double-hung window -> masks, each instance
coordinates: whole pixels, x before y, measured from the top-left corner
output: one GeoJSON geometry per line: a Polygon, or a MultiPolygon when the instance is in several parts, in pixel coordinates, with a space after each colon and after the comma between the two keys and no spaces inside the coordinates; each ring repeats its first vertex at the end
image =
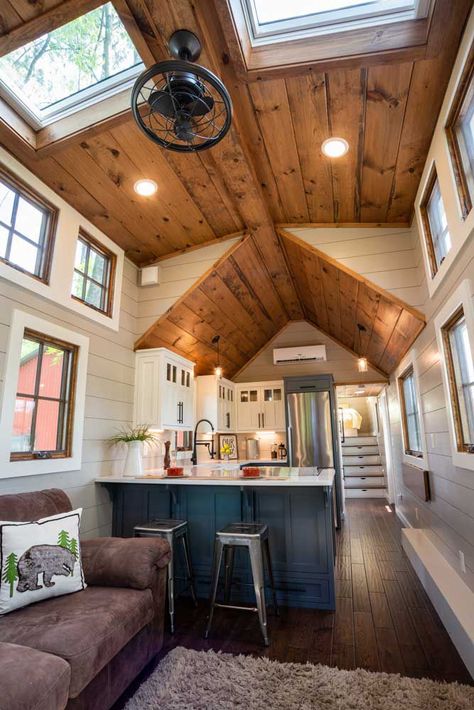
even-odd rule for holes
{"type": "Polygon", "coordinates": [[[11,461],[47,458],[64,458],[71,455],[72,428],[72,418],[76,376],[77,346],[52,339],[45,335],[26,329],[23,335],[14,414],[11,444],[11,461]]]}
{"type": "Polygon", "coordinates": [[[413,366],[411,367],[399,378],[399,386],[401,406],[402,427],[403,431],[405,453],[417,457],[422,457],[421,431],[420,424],[420,415],[417,400],[413,366]]]}
{"type": "Polygon", "coordinates": [[[0,170],[0,259],[9,265],[42,281],[48,282],[56,216],[57,212],[51,205],[25,185],[4,172],[0,170]]]}
{"type": "Polygon", "coordinates": [[[474,196],[474,45],[473,45],[462,76],[446,126],[447,137],[456,180],[463,217],[466,218],[472,208],[474,196]]]}
{"type": "Polygon", "coordinates": [[[457,448],[459,452],[474,453],[474,369],[473,356],[470,345],[465,314],[461,307],[445,325],[442,330],[452,405],[457,448]]]}
{"type": "Polygon", "coordinates": [[[448,227],[446,213],[443,200],[441,193],[439,181],[435,170],[433,169],[420,207],[432,277],[436,275],[437,271],[452,247],[452,242],[448,227]]]}
{"type": "Polygon", "coordinates": [[[109,316],[112,314],[115,265],[116,257],[91,237],[83,232],[80,232],[77,242],[72,289],[72,297],[109,316]]]}

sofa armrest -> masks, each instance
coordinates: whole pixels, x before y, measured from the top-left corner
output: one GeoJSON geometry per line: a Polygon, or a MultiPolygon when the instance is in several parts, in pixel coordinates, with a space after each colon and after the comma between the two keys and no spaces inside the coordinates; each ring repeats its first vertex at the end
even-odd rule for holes
{"type": "Polygon", "coordinates": [[[54,655],[21,645],[0,642],[0,707],[4,710],[18,710],[23,707],[32,710],[60,710],[66,707],[68,700],[71,672],[71,667],[65,660],[54,655]]]}
{"type": "Polygon", "coordinates": [[[85,580],[88,585],[119,587],[128,587],[138,589],[152,588],[155,584],[158,569],[165,568],[170,559],[170,547],[165,540],[158,538],[121,538],[105,537],[81,541],[81,555],[85,580]]]}

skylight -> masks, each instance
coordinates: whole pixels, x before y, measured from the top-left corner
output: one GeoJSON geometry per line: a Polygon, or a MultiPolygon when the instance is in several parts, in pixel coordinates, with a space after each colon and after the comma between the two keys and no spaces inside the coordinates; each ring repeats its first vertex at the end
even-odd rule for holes
{"type": "Polygon", "coordinates": [[[291,0],[242,0],[254,44],[261,44],[267,42],[351,30],[404,20],[416,19],[427,16],[432,0],[291,0]]]}
{"type": "Polygon", "coordinates": [[[34,127],[38,128],[128,87],[144,66],[132,41],[112,4],[108,3],[44,35],[0,59],[0,70],[2,93],[34,127]]]}

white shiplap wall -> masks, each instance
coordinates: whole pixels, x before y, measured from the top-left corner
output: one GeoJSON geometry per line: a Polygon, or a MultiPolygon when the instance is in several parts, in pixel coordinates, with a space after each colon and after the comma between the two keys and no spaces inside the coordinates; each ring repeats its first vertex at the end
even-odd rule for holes
{"type": "Polygon", "coordinates": [[[420,268],[422,256],[416,230],[400,228],[367,227],[351,228],[318,227],[312,228],[290,229],[291,233],[332,257],[414,307],[422,306],[426,298],[426,288],[420,268]]]}
{"type": "Polygon", "coordinates": [[[356,357],[332,340],[328,336],[305,321],[296,321],[290,323],[258,354],[256,358],[233,379],[237,382],[252,382],[268,380],[276,380],[289,376],[299,376],[332,373],[336,383],[365,382],[374,382],[383,379],[381,375],[370,368],[367,373],[358,373],[356,357]],[[326,346],[327,361],[318,363],[273,365],[273,349],[277,348],[321,344],[326,346]]]}
{"type": "MultiPolygon", "coordinates": [[[[444,128],[462,69],[474,38],[474,12],[468,23],[442,107],[415,203],[417,220],[420,225],[418,209],[432,164],[435,163],[443,197],[448,226],[454,244],[451,252],[440,267],[437,277],[431,282],[428,266],[422,258],[420,271],[426,284],[429,277],[432,297],[426,297],[423,309],[429,322],[414,345],[419,375],[420,396],[433,500],[427,504],[413,496],[403,485],[401,474],[402,443],[399,406],[396,383],[392,381],[388,395],[397,492],[403,496],[397,500],[397,506],[409,524],[424,530],[437,548],[455,569],[459,570],[459,549],[464,552],[467,571],[462,577],[474,592],[474,472],[453,465],[447,408],[450,404],[443,385],[441,355],[437,344],[434,319],[460,282],[469,278],[474,292],[474,209],[464,221],[460,211],[458,196],[444,128]]],[[[418,239],[420,253],[425,256],[421,234],[418,239]]],[[[425,284],[423,290],[426,295],[429,291],[425,284]]]]}
{"type": "Polygon", "coordinates": [[[139,298],[137,326],[137,335],[141,335],[161,316],[203,276],[228,249],[240,239],[236,238],[173,257],[160,263],[160,283],[156,286],[145,287],[139,289],[139,298]]]}
{"type": "Polygon", "coordinates": [[[0,479],[0,494],[37,490],[52,487],[62,488],[70,496],[73,506],[84,507],[82,530],[84,537],[110,534],[112,509],[107,491],[93,482],[96,477],[114,472],[120,464],[121,453],[110,449],[104,441],[119,427],[130,422],[132,418],[134,367],[133,347],[138,296],[136,267],[125,260],[119,332],[104,328],[62,306],[53,304],[27,290],[0,278],[0,396],[3,389],[4,368],[10,321],[13,309],[17,308],[50,320],[89,337],[90,343],[85,411],[85,421],[82,466],[80,471],[7,479],[0,479]]]}

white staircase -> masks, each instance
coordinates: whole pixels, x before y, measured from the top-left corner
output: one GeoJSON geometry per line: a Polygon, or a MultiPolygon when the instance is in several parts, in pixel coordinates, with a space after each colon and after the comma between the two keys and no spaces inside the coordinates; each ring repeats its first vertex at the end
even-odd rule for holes
{"type": "Polygon", "coordinates": [[[342,445],[345,498],[383,498],[386,494],[386,483],[376,436],[361,437],[346,437],[342,445]]]}

